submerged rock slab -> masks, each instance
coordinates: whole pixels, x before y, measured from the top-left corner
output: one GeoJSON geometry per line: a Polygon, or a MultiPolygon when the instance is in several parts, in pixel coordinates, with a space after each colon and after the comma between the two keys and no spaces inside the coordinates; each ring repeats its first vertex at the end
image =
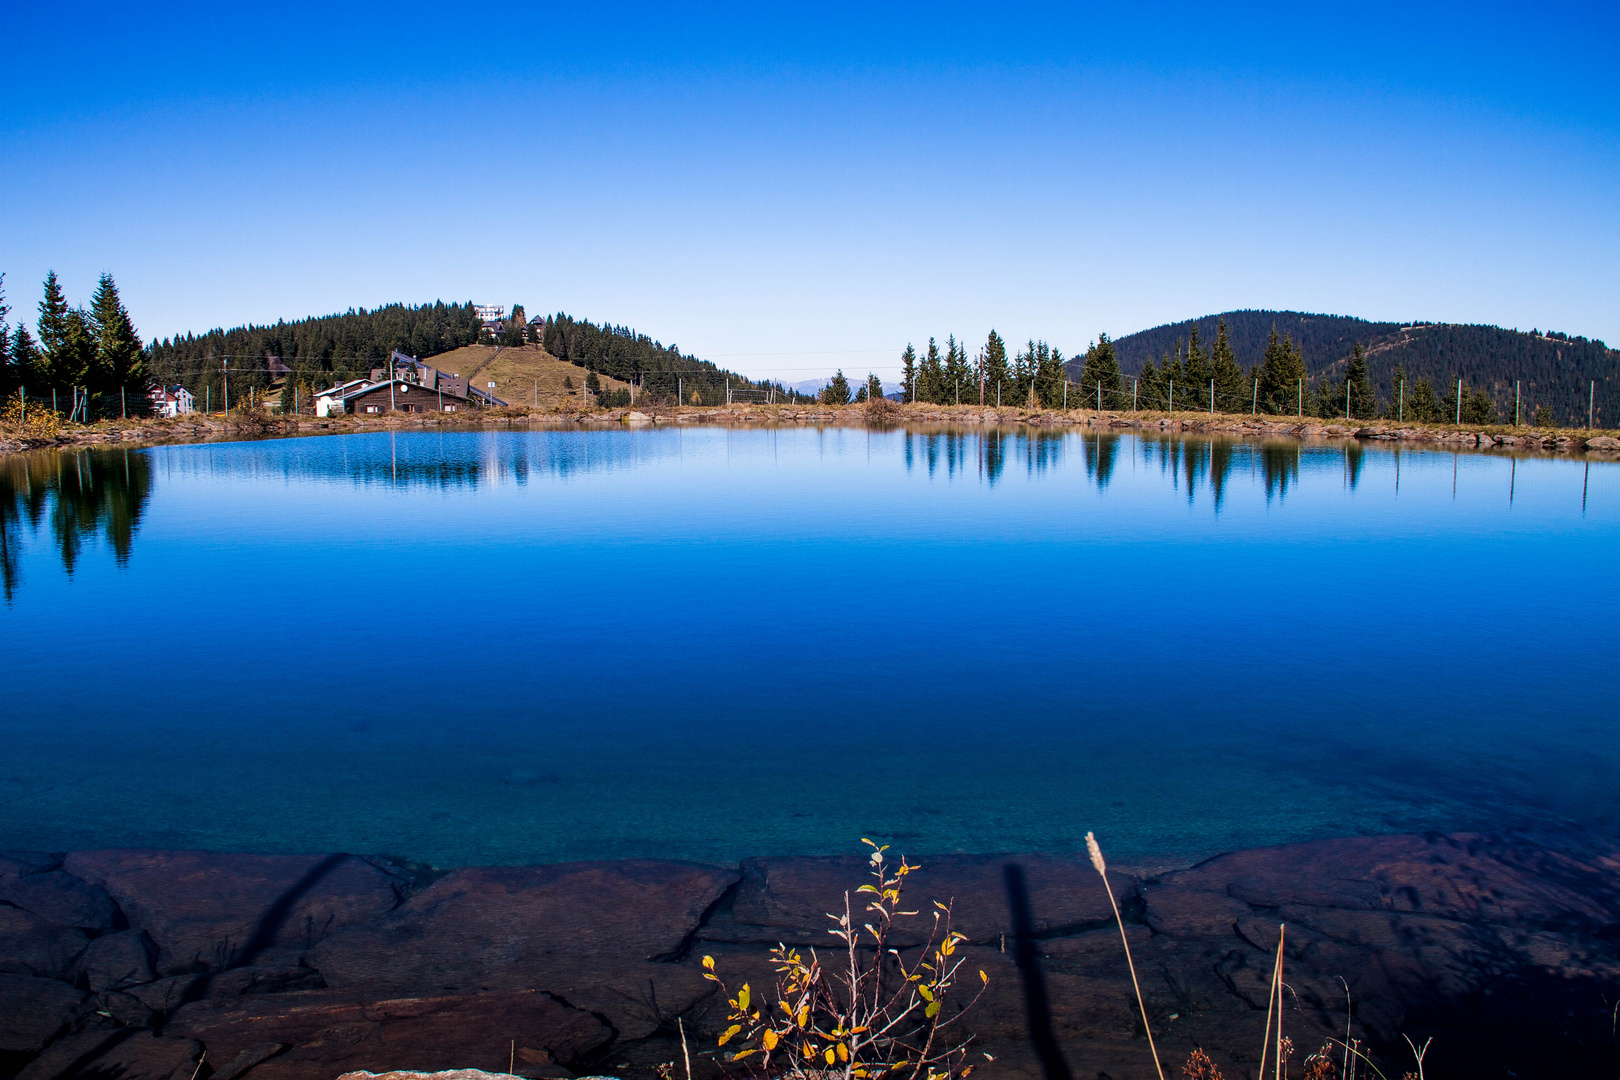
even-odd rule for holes
{"type": "Polygon", "coordinates": [[[107,891],[123,910],[133,928],[144,929],[158,948],[157,971],[163,975],[225,970],[272,948],[307,949],[340,928],[369,920],[396,907],[405,884],[402,878],[366,860],[349,855],[281,856],[133,850],[71,852],[64,862],[64,870],[107,891]]]}
{"type": "Polygon", "coordinates": [[[486,993],[378,1000],[339,991],[310,992],[193,1003],[180,1010],[164,1030],[205,1042],[211,1055],[224,1063],[268,1046],[284,1046],[251,1068],[254,1080],[329,1080],[341,1072],[395,1067],[433,1071],[483,1065],[493,1070],[509,1064],[519,1049],[526,1052],[525,1059],[565,1065],[577,1062],[611,1041],[614,1032],[597,1017],[538,992],[486,993]]]}

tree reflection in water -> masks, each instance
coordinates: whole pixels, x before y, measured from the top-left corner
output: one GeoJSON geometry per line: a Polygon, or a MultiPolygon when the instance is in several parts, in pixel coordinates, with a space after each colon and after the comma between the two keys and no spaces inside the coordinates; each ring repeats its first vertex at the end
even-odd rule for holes
{"type": "Polygon", "coordinates": [[[143,452],[123,450],[85,450],[67,453],[53,451],[10,455],[0,458],[0,589],[9,603],[21,581],[21,548],[25,532],[38,533],[43,525],[48,528],[65,570],[71,575],[78,564],[86,540],[104,538],[119,565],[127,563],[152,486],[150,462],[143,452]]]}

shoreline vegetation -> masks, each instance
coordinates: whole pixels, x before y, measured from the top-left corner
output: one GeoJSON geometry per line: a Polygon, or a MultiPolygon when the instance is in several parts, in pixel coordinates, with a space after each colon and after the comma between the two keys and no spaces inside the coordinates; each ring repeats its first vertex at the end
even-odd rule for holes
{"type": "Polygon", "coordinates": [[[879,399],[869,403],[846,405],[741,403],[719,406],[649,406],[600,408],[506,406],[447,421],[432,414],[397,414],[377,416],[285,417],[259,407],[235,409],[228,413],[192,413],[176,417],[113,419],[76,425],[35,406],[24,419],[10,412],[0,419],[0,453],[39,449],[113,445],[131,446],[205,442],[225,439],[426,429],[471,429],[533,425],[637,426],[682,425],[897,427],[912,425],[1017,426],[1227,436],[1237,439],[1353,440],[1436,446],[1620,457],[1620,430],[1477,424],[1360,421],[1199,411],[1110,410],[902,403],[879,399]]]}
{"type": "MultiPolygon", "coordinates": [[[[1620,980],[1620,838],[1593,832],[1505,832],[1348,837],[1229,852],[1180,870],[1129,872],[1104,864],[1099,851],[1003,855],[758,857],[723,866],[643,859],[523,866],[435,868],[395,858],[343,854],[271,855],[132,849],[0,855],[0,1075],[25,1080],[101,1076],[156,1080],[328,1080],[350,1071],[477,1069],[541,1080],[605,1073],[629,1079],[778,1075],[759,1060],[770,1049],[818,1054],[814,1075],[848,1075],[838,1044],[863,1049],[842,1012],[881,1017],[884,997],[846,1010],[835,993],[782,1017],[770,989],[806,995],[821,978],[831,990],[899,985],[827,934],[869,923],[920,988],[886,1014],[922,1038],[948,1026],[951,1063],[931,1076],[1152,1078],[1157,1055],[1169,1073],[1205,1079],[1292,1075],[1324,1080],[1410,1074],[1415,1048],[1430,1047],[1419,1075],[1435,1077],[1614,1075],[1620,1052],[1612,1031],[1612,989],[1620,980]],[[898,921],[900,876],[917,925],[898,921]],[[886,884],[856,889],[876,869],[886,884]]],[[[899,1067],[867,1075],[910,1076],[899,1067]]]]}

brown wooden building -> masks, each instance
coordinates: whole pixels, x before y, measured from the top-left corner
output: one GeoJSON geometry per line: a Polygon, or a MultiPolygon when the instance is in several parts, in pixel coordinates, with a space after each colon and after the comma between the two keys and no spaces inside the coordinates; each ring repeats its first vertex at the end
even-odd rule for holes
{"type": "Polygon", "coordinates": [[[346,412],[358,415],[374,415],[396,412],[416,413],[431,412],[457,413],[470,411],[478,406],[466,396],[443,389],[430,388],[414,381],[395,379],[359,388],[344,396],[343,407],[346,412]]]}

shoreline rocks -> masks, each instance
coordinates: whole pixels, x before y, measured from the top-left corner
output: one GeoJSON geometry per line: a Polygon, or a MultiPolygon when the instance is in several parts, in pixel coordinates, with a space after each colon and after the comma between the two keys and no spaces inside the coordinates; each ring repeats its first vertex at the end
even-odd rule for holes
{"type": "MultiPolygon", "coordinates": [[[[545,1080],[595,1071],[640,1078],[679,1056],[677,1020],[688,1034],[700,1077],[719,1075],[712,1048],[725,1009],[701,974],[708,954],[730,982],[769,987],[771,945],[828,948],[828,917],[865,878],[863,858],[752,858],[733,868],[644,859],[531,867],[466,867],[427,879],[382,860],[346,855],[292,857],[161,851],[98,851],[0,857],[0,1076],[29,1080],[118,1075],[123,1080],[332,1080],[341,1073],[475,1069],[545,1080]]],[[[1157,1042],[1170,1069],[1201,1045],[1234,1080],[1252,1070],[1280,925],[1291,994],[1287,1028],[1301,1058],[1347,1027],[1400,1075],[1405,1035],[1436,1038],[1425,1068],[1429,1076],[1590,1076],[1620,1065],[1608,1014],[1620,989],[1620,838],[1593,834],[1504,833],[1344,838],[1222,854],[1192,867],[1140,877],[1111,871],[1157,1042]]],[[[972,969],[986,972],[990,988],[965,1024],[994,1062],[981,1062],[985,1077],[1152,1075],[1111,906],[1084,854],[926,856],[907,882],[911,908],[949,902],[972,969]]]]}

